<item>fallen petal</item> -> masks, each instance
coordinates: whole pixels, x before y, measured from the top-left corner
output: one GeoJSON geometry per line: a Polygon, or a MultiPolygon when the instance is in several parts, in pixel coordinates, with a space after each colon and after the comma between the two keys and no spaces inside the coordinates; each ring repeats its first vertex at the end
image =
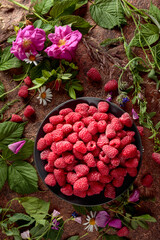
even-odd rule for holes
{"type": "Polygon", "coordinates": [[[26,142],[27,141],[24,140],[20,141],[13,143],[9,145],[8,146],[9,149],[15,154],[17,154],[26,142]]]}

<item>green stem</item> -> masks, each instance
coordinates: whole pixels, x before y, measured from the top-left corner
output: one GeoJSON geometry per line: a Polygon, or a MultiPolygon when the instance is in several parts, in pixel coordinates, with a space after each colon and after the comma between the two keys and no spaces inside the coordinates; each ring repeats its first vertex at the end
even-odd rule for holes
{"type": "Polygon", "coordinates": [[[58,232],[57,236],[55,240],[58,240],[59,235],[61,231],[62,230],[65,223],[71,220],[73,220],[73,217],[70,218],[64,221],[61,227],[58,232]]]}
{"type": "Polygon", "coordinates": [[[86,233],[80,237],[80,239],[88,235],[88,233],[86,233]]]}
{"type": "Polygon", "coordinates": [[[127,1],[126,0],[122,0],[122,2],[126,3],[128,6],[136,12],[140,14],[141,16],[145,18],[148,17],[145,13],[137,8],[133,5],[127,1]]]}
{"type": "Polygon", "coordinates": [[[19,87],[20,87],[21,83],[22,85],[23,79],[16,87],[7,92],[6,92],[1,95],[0,94],[0,98],[8,94],[9,93],[13,92],[15,90],[19,87]]]}

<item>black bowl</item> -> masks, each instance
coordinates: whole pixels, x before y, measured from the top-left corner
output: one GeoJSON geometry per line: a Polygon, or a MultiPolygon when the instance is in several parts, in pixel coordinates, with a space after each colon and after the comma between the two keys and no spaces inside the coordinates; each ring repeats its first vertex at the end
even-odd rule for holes
{"type": "MultiPolygon", "coordinates": [[[[61,109],[66,108],[70,108],[74,110],[77,104],[82,103],[89,103],[87,104],[98,107],[97,106],[100,101],[106,101],[103,99],[92,97],[84,97],[74,100],[69,100],[61,104],[53,109],[46,117],[40,126],[36,137],[34,149],[34,160],[39,174],[43,182],[48,173],[45,171],[44,167],[47,162],[43,160],[40,159],[40,151],[37,150],[37,142],[40,138],[44,136],[45,134],[43,131],[43,126],[47,123],[49,122],[49,118],[53,115],[57,115],[61,109]]],[[[104,191],[103,191],[99,194],[91,196],[88,196],[84,198],[81,198],[74,195],[70,196],[67,196],[62,193],[61,194],[60,188],[58,185],[51,187],[47,185],[48,188],[59,197],[73,204],[87,206],[91,206],[103,204],[112,200],[114,199],[106,198],[104,195],[104,191]]],[[[134,144],[138,147],[137,148],[140,152],[141,157],[140,158],[139,164],[137,168],[138,172],[140,168],[142,159],[142,149],[141,138],[139,133],[135,124],[133,123],[132,127],[130,128],[125,127],[125,130],[135,131],[135,140],[134,144]]],[[[127,174],[127,175],[122,186],[118,188],[116,188],[116,198],[122,194],[123,192],[127,190],[134,181],[136,177],[132,177],[127,174]]],[[[109,109],[108,113],[109,112],[113,114],[117,117],[120,117],[125,111],[120,108],[116,105],[110,102],[108,102],[110,106],[109,109]]]]}

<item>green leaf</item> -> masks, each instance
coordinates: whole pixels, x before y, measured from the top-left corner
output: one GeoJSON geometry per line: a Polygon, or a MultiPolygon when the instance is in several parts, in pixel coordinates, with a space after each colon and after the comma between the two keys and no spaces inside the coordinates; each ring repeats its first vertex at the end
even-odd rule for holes
{"type": "Polygon", "coordinates": [[[0,71],[4,71],[12,68],[17,68],[21,66],[21,61],[15,57],[14,56],[10,51],[11,47],[6,47],[2,53],[0,57],[0,71]]]}
{"type": "Polygon", "coordinates": [[[0,54],[0,65],[10,59],[13,55],[10,51],[11,47],[9,46],[10,47],[6,47],[0,54]]]}
{"type": "Polygon", "coordinates": [[[68,93],[69,91],[69,96],[74,99],[76,99],[76,94],[74,89],[71,85],[69,88],[69,89],[68,93]]]}
{"type": "Polygon", "coordinates": [[[16,81],[20,81],[24,79],[26,76],[27,78],[27,74],[25,73],[17,75],[15,75],[13,76],[13,80],[16,81]]]}
{"type": "Polygon", "coordinates": [[[152,15],[160,24],[160,9],[158,8],[151,2],[149,10],[149,15],[152,15]]]}
{"type": "Polygon", "coordinates": [[[31,2],[36,2],[36,4],[34,6],[35,11],[39,14],[42,14],[43,15],[49,12],[50,9],[53,5],[53,0],[35,0],[31,2]]]}
{"type": "Polygon", "coordinates": [[[6,162],[2,159],[0,157],[0,191],[2,189],[3,185],[4,185],[6,180],[7,180],[7,166],[6,162]]]}
{"type": "Polygon", "coordinates": [[[158,131],[160,127],[160,121],[155,125],[155,129],[158,131]]]}
{"type": "Polygon", "coordinates": [[[148,23],[146,24],[141,25],[140,32],[136,34],[135,35],[131,41],[130,44],[130,46],[135,46],[139,47],[144,46],[142,47],[150,45],[156,42],[159,38],[159,31],[158,27],[153,24],[148,23]]]}
{"type": "Polygon", "coordinates": [[[33,67],[30,72],[30,76],[32,80],[33,80],[42,76],[42,71],[43,69],[47,70],[51,70],[50,63],[50,61],[45,59],[46,60],[44,60],[38,64],[39,65],[33,67]]]}
{"type": "Polygon", "coordinates": [[[104,47],[114,44],[118,42],[122,42],[123,40],[123,38],[121,37],[117,37],[119,38],[111,38],[113,39],[109,38],[105,39],[104,41],[99,44],[103,47],[104,47]]]}
{"type": "Polygon", "coordinates": [[[139,226],[145,229],[148,229],[149,227],[147,223],[148,222],[143,221],[139,221],[137,222],[139,226]]]}
{"type": "Polygon", "coordinates": [[[47,202],[41,199],[34,197],[26,197],[22,198],[19,198],[19,201],[25,209],[26,213],[28,214],[35,219],[37,223],[41,222],[41,220],[43,220],[46,216],[47,215],[49,210],[50,202],[47,202]]]}
{"type": "Polygon", "coordinates": [[[9,37],[7,40],[8,43],[11,43],[16,40],[16,35],[12,35],[14,36],[9,37]]]}
{"type": "Polygon", "coordinates": [[[72,86],[75,90],[80,91],[84,90],[83,89],[82,85],[78,83],[73,83],[72,86]]]}
{"type": "Polygon", "coordinates": [[[76,2],[78,1],[76,0],[64,0],[62,1],[56,1],[53,6],[50,12],[50,16],[54,19],[59,17],[65,14],[65,15],[72,14],[73,10],[74,12],[76,2]]]}
{"type": "Polygon", "coordinates": [[[75,236],[73,236],[66,239],[67,240],[79,240],[81,238],[77,235],[75,236]]]}
{"type": "Polygon", "coordinates": [[[42,22],[42,21],[43,20],[39,19],[37,20],[33,23],[33,26],[36,28],[41,28],[42,22]]]}
{"type": "Polygon", "coordinates": [[[12,223],[16,222],[20,220],[26,221],[31,222],[29,221],[33,220],[31,217],[25,214],[21,213],[15,213],[14,215],[9,218],[9,221],[12,223]]]}
{"type": "Polygon", "coordinates": [[[151,112],[147,114],[149,115],[148,116],[151,118],[153,118],[156,114],[156,112],[151,112]]]}
{"type": "Polygon", "coordinates": [[[25,160],[29,158],[33,153],[34,146],[34,142],[32,140],[26,139],[19,139],[21,140],[25,140],[26,142],[17,154],[14,154],[7,146],[2,152],[2,154],[3,158],[9,161],[21,160],[25,160]]]}
{"type": "Polygon", "coordinates": [[[0,149],[2,149],[7,145],[14,142],[18,139],[21,138],[22,135],[24,130],[24,127],[26,123],[22,123],[6,122],[2,122],[4,123],[0,123],[0,149]]]}
{"type": "Polygon", "coordinates": [[[79,213],[85,215],[86,215],[87,212],[85,207],[80,206],[76,205],[73,205],[74,209],[79,213]]]}
{"type": "MultiPolygon", "coordinates": [[[[5,89],[3,84],[0,80],[0,96],[5,93],[5,89]]],[[[5,96],[4,98],[4,96],[0,98],[1,101],[4,101],[5,96]]]]}
{"type": "Polygon", "coordinates": [[[96,23],[100,26],[104,28],[111,29],[115,27],[115,26],[119,26],[120,27],[121,25],[126,23],[126,21],[124,15],[124,11],[122,7],[121,2],[120,0],[95,0],[94,4],[91,5],[90,10],[91,16],[96,23]]]}
{"type": "MultiPolygon", "coordinates": [[[[48,221],[47,221],[45,225],[44,226],[41,224],[39,224],[34,227],[30,230],[31,236],[32,234],[32,239],[42,239],[42,237],[48,229],[48,231],[49,231],[51,227],[48,221]]],[[[54,237],[53,239],[55,239],[54,237]]]]}
{"type": "Polygon", "coordinates": [[[76,5],[75,10],[86,4],[87,4],[88,0],[79,0],[76,5]]]}
{"type": "Polygon", "coordinates": [[[14,236],[14,239],[21,240],[22,239],[20,235],[20,233],[18,229],[13,227],[14,228],[9,229],[5,229],[5,234],[8,236],[14,236]]]}
{"type": "Polygon", "coordinates": [[[73,30],[78,30],[83,34],[87,34],[89,30],[92,26],[83,18],[79,16],[73,15],[66,15],[68,16],[64,16],[60,17],[60,21],[62,22],[62,25],[67,25],[71,24],[73,30]]]}
{"type": "Polygon", "coordinates": [[[131,225],[132,229],[135,229],[133,230],[137,229],[138,225],[137,221],[133,220],[131,220],[131,225]]]}
{"type": "Polygon", "coordinates": [[[148,214],[144,214],[146,215],[136,216],[136,219],[141,220],[142,220],[150,222],[157,222],[157,220],[153,217],[148,214]]]}
{"type": "Polygon", "coordinates": [[[106,239],[107,240],[126,240],[128,239],[124,237],[120,237],[116,235],[111,235],[105,234],[103,235],[106,239]]]}
{"type": "Polygon", "coordinates": [[[37,186],[38,181],[38,177],[36,171],[32,165],[26,162],[23,162],[17,161],[8,167],[8,182],[11,189],[12,190],[18,193],[25,194],[33,193],[34,192],[38,190],[38,184],[37,186]]]}

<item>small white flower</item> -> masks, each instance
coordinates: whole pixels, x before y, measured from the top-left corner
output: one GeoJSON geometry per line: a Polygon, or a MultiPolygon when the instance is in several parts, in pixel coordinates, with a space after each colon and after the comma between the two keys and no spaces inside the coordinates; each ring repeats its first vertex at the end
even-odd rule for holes
{"type": "Polygon", "coordinates": [[[33,52],[28,52],[30,53],[26,53],[27,58],[24,59],[24,61],[28,64],[32,64],[33,63],[37,66],[38,63],[41,59],[42,61],[42,56],[40,54],[36,54],[35,56],[31,53],[33,52]]]}
{"type": "Polygon", "coordinates": [[[87,227],[85,227],[86,230],[90,232],[93,232],[94,229],[94,227],[97,232],[98,228],[95,221],[96,213],[97,212],[92,213],[94,212],[90,211],[90,215],[91,216],[87,215],[86,220],[87,222],[82,225],[87,225],[87,227]]]}
{"type": "Polygon", "coordinates": [[[45,106],[47,105],[47,101],[50,102],[51,102],[52,98],[52,93],[50,89],[51,88],[46,89],[46,86],[42,86],[39,90],[38,88],[39,94],[40,95],[36,98],[40,100],[40,104],[44,104],[42,105],[45,106]]]}
{"type": "Polygon", "coordinates": [[[28,229],[27,231],[26,231],[22,233],[21,234],[21,238],[24,239],[30,239],[30,233],[28,229]]]}

